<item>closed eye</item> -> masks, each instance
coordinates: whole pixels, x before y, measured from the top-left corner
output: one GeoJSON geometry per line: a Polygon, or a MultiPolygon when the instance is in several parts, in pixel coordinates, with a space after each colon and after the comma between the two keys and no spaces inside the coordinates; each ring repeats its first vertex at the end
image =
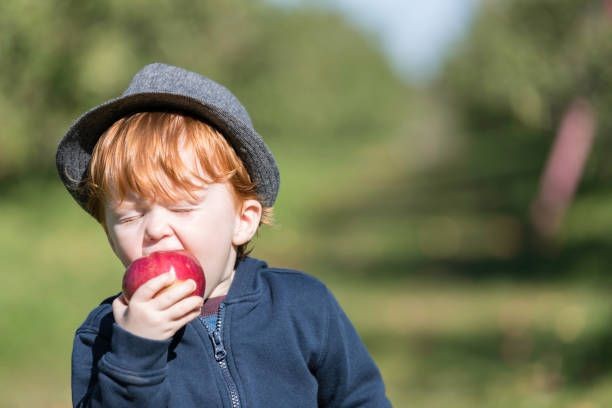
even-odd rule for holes
{"type": "Polygon", "coordinates": [[[193,211],[196,210],[196,207],[180,207],[178,208],[174,208],[170,209],[172,212],[177,213],[188,213],[193,211]]]}
{"type": "Polygon", "coordinates": [[[125,216],[118,219],[119,224],[123,224],[131,222],[136,220],[141,217],[141,214],[135,214],[133,215],[125,216]]]}

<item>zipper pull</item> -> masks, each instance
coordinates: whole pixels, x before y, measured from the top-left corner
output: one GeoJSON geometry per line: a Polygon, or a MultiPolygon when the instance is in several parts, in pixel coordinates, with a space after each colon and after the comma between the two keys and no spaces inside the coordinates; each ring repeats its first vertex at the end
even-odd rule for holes
{"type": "Polygon", "coordinates": [[[219,330],[215,330],[212,334],[211,337],[213,342],[215,357],[216,361],[218,362],[222,360],[226,357],[227,353],[222,342],[221,336],[219,330]]]}

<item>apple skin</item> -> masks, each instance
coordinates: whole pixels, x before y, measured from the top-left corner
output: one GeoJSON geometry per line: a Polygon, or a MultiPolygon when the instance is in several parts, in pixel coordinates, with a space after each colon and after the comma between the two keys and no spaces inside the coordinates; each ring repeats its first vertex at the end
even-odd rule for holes
{"type": "Polygon", "coordinates": [[[196,284],[196,288],[191,295],[203,296],[206,282],[203,270],[197,259],[185,251],[159,251],[144,257],[138,258],[129,265],[124,274],[122,283],[123,295],[128,302],[134,292],[143,284],[149,280],[161,274],[169,272],[173,267],[176,275],[176,282],[172,286],[188,279],[194,280],[196,284]]]}

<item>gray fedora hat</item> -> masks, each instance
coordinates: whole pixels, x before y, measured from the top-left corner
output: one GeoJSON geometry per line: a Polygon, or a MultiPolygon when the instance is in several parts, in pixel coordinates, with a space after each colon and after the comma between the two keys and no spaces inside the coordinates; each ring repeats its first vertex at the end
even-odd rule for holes
{"type": "Polygon", "coordinates": [[[279,187],[279,172],[273,156],[261,137],[256,131],[246,110],[234,95],[225,87],[199,74],[177,67],[159,63],[155,63],[146,66],[137,73],[121,96],[110,100],[88,111],[76,120],[59,143],[56,155],[56,162],[58,173],[66,188],[84,210],[89,197],[83,186],[93,149],[99,138],[114,122],[121,118],[138,112],[161,111],[171,111],[184,113],[207,122],[219,130],[234,149],[245,165],[249,174],[256,185],[258,197],[264,206],[272,206],[277,196],[279,187]]]}

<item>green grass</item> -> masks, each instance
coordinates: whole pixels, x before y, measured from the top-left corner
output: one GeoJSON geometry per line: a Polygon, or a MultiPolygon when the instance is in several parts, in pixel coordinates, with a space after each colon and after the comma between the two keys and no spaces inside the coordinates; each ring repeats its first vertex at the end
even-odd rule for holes
{"type": "Polygon", "coordinates": [[[457,283],[453,285],[408,280],[401,284],[357,285],[347,282],[334,282],[333,287],[381,367],[392,400],[398,406],[443,407],[471,407],[475,406],[498,407],[572,407],[581,402],[612,403],[612,390],[604,387],[612,378],[605,377],[591,384],[574,385],[567,377],[573,374],[565,365],[572,361],[571,347],[579,347],[608,323],[610,315],[607,291],[572,287],[568,285],[537,285],[492,283],[480,284],[457,283]]]}
{"type": "MultiPolygon", "coordinates": [[[[562,284],[447,281],[438,282],[404,278],[393,281],[376,279],[376,275],[351,279],[330,270],[317,270],[316,274],[330,286],[352,319],[380,367],[394,406],[443,407],[560,407],[587,408],[609,406],[612,402],[612,378],[604,361],[594,373],[587,371],[589,358],[599,360],[598,353],[589,354],[597,343],[607,340],[611,309],[606,288],[562,284]]],[[[98,225],[81,211],[59,186],[33,183],[14,189],[0,203],[0,247],[4,270],[0,322],[0,383],[1,407],[64,406],[69,404],[70,352],[73,332],[88,311],[106,296],[119,290],[122,267],[112,254],[98,225]]],[[[254,255],[270,258],[271,263],[302,263],[304,258],[290,254],[307,251],[303,244],[314,238],[297,234],[285,244],[283,256],[277,256],[279,248],[265,250],[289,230],[299,231],[302,226],[291,222],[263,234],[254,255]]]]}

